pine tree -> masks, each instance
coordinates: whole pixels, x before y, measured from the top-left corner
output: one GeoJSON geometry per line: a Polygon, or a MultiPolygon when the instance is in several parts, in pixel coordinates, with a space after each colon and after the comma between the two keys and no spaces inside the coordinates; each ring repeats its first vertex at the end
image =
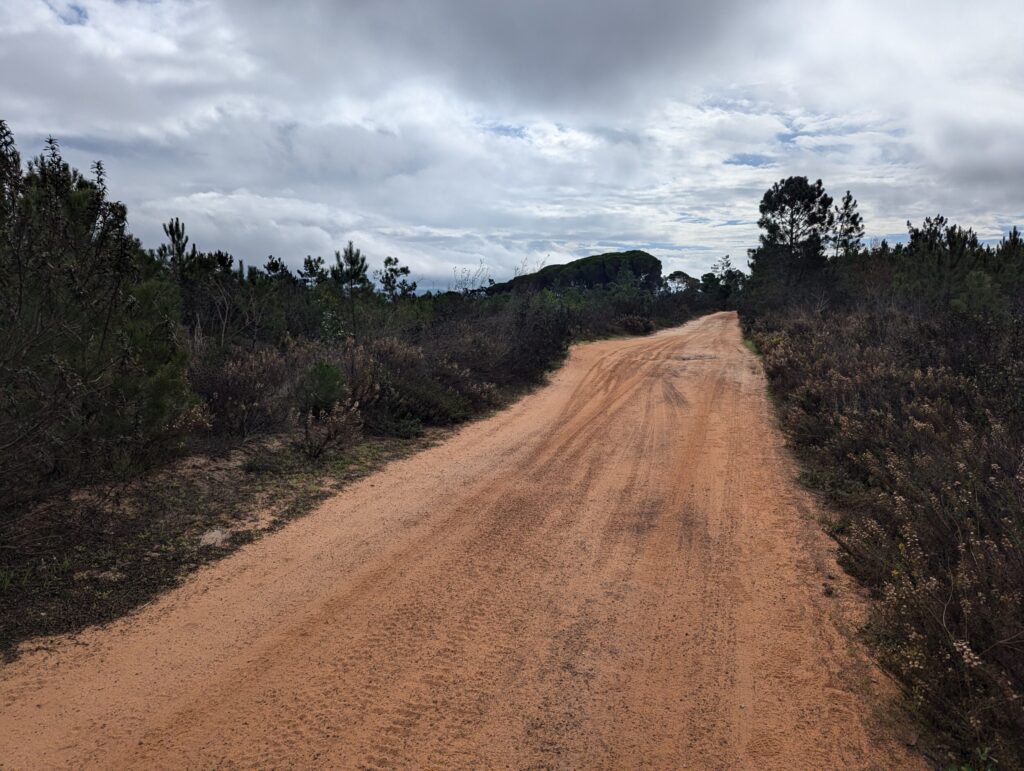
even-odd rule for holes
{"type": "Polygon", "coordinates": [[[160,263],[153,260],[127,230],[125,205],[108,199],[102,164],[96,163],[92,179],[84,176],[63,160],[56,140],[47,140],[43,154],[22,167],[9,130],[0,120],[0,330],[0,476],[0,522],[11,508],[42,494],[53,494],[74,483],[100,481],[158,451],[173,439],[176,421],[188,404],[185,354],[177,331],[178,298],[160,263]]]}
{"type": "Polygon", "coordinates": [[[819,247],[831,231],[834,223],[834,215],[831,208],[833,200],[825,191],[821,179],[811,184],[805,176],[785,178],[776,183],[765,193],[759,206],[760,216],[758,224],[762,229],[761,244],[766,247],[785,246],[794,258],[804,246],[819,247]]]}
{"type": "Polygon", "coordinates": [[[401,297],[406,297],[414,294],[416,289],[416,282],[410,282],[406,278],[410,273],[409,266],[401,266],[396,258],[387,255],[384,260],[384,266],[382,270],[375,271],[375,276],[380,283],[382,292],[390,303],[401,297]]]}
{"type": "Polygon", "coordinates": [[[861,249],[865,231],[862,217],[859,212],[857,202],[852,196],[851,192],[847,190],[840,205],[834,207],[834,215],[835,223],[832,238],[835,250],[835,257],[848,256],[857,252],[861,249]]]}

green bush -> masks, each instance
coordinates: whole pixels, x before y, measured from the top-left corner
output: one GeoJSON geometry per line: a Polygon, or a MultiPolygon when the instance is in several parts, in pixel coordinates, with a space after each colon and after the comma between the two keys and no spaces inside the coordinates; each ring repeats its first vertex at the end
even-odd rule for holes
{"type": "Polygon", "coordinates": [[[349,392],[342,366],[335,363],[320,360],[308,366],[298,383],[295,401],[300,412],[304,414],[317,414],[330,410],[334,405],[343,401],[349,396],[349,392]]]}

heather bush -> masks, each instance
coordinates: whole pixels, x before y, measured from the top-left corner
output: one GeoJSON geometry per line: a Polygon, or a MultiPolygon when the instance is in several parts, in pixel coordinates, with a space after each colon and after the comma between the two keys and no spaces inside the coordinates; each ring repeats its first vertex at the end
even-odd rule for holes
{"type": "Polygon", "coordinates": [[[1024,436],[1020,395],[1024,390],[1020,317],[923,319],[893,309],[886,313],[813,316],[802,313],[760,322],[751,330],[780,403],[783,422],[808,470],[807,479],[831,498],[840,516],[834,527],[845,567],[869,586],[876,596],[869,631],[882,664],[895,675],[924,717],[950,737],[965,759],[979,749],[1000,765],[1017,768],[1024,760],[1024,436]]]}
{"type": "Polygon", "coordinates": [[[642,335],[649,334],[654,331],[654,323],[651,319],[635,315],[624,315],[617,318],[613,324],[613,328],[620,330],[621,333],[629,335],[642,335]]]}
{"type": "Polygon", "coordinates": [[[456,364],[443,355],[431,356],[422,349],[394,338],[383,338],[368,345],[369,353],[379,365],[381,395],[368,417],[370,426],[384,433],[418,431],[421,425],[444,425],[464,421],[477,412],[498,402],[498,394],[493,385],[479,380],[467,369],[456,364]]]}
{"type": "Polygon", "coordinates": [[[243,349],[225,351],[199,344],[193,346],[190,370],[190,380],[195,393],[205,400],[211,419],[211,428],[214,434],[244,438],[254,434],[284,429],[288,424],[290,414],[298,406],[295,402],[303,397],[295,394],[302,384],[293,367],[294,363],[285,351],[272,347],[264,347],[254,351],[243,349]]]}
{"type": "Polygon", "coordinates": [[[349,398],[343,402],[337,402],[316,412],[299,413],[298,418],[302,428],[302,432],[299,447],[308,459],[318,459],[328,448],[343,448],[356,444],[361,436],[363,423],[358,401],[349,398]]]}

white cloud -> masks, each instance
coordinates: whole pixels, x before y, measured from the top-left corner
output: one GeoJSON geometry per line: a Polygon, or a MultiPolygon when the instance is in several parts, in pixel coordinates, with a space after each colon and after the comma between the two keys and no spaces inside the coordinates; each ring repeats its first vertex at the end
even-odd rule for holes
{"type": "Polygon", "coordinates": [[[454,268],[487,263],[496,277],[508,276],[515,267],[628,246],[650,249],[674,268],[700,273],[725,252],[739,262],[757,238],[757,202],[768,184],[791,173],[823,178],[835,196],[850,188],[860,201],[871,235],[902,233],[905,223],[939,211],[990,238],[1024,217],[1024,59],[1014,2],[886,2],[729,2],[530,0],[500,5],[459,0],[397,0],[393,3],[225,0],[83,0],[79,3],[8,0],[0,8],[0,103],[25,155],[35,152],[47,133],[61,138],[68,159],[82,167],[103,158],[113,193],[127,202],[134,230],[149,244],[160,242],[160,222],[179,215],[202,248],[225,248],[250,263],[272,253],[297,265],[307,253],[329,255],[351,237],[377,262],[389,253],[409,263],[425,282],[444,285],[454,268]]]}

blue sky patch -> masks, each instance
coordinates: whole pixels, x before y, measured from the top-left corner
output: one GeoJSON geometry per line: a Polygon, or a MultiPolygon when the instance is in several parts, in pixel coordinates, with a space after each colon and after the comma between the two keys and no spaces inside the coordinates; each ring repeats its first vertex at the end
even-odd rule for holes
{"type": "Polygon", "coordinates": [[[727,165],[732,165],[758,167],[764,167],[774,165],[776,161],[768,156],[759,154],[747,153],[740,153],[732,156],[723,162],[727,165]]]}
{"type": "Polygon", "coordinates": [[[52,10],[64,24],[71,26],[83,26],[87,23],[89,18],[87,9],[81,5],[76,3],[69,3],[57,5],[51,3],[47,3],[52,10]]]}
{"type": "Polygon", "coordinates": [[[485,131],[496,135],[519,139],[524,139],[526,136],[526,127],[521,125],[506,123],[488,123],[484,125],[485,131]]]}

